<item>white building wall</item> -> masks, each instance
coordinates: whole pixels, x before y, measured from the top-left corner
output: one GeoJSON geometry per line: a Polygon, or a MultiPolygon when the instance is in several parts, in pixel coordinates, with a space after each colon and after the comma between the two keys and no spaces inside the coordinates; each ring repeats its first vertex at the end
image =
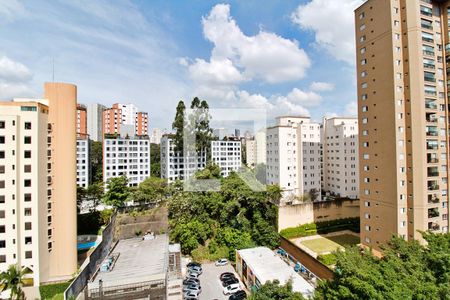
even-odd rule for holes
{"type": "Polygon", "coordinates": [[[255,134],[256,150],[256,164],[266,164],[267,156],[266,158],[267,153],[266,146],[266,131],[264,130],[260,130],[255,134]]]}
{"type": "Polygon", "coordinates": [[[256,141],[254,140],[246,140],[245,144],[246,146],[246,150],[245,148],[246,154],[246,162],[247,166],[252,168],[256,166],[256,154],[257,156],[256,141]]]}
{"type": "Polygon", "coordinates": [[[89,180],[90,176],[89,171],[89,139],[77,139],[77,186],[85,188],[87,188],[89,184],[89,180]]]}
{"type": "Polygon", "coordinates": [[[324,119],[324,132],[323,141],[324,147],[323,186],[324,190],[330,194],[341,197],[358,198],[359,190],[359,175],[358,146],[358,122],[357,118],[331,118],[329,119],[324,119]]]}
{"type": "Polygon", "coordinates": [[[212,153],[211,157],[213,162],[221,167],[221,176],[226,177],[233,171],[237,171],[241,166],[241,141],[211,141],[211,149],[212,153]]]}
{"type": "Polygon", "coordinates": [[[136,186],[150,176],[150,143],[149,139],[126,138],[118,138],[114,139],[105,139],[103,145],[103,177],[105,184],[109,178],[125,175],[129,181],[129,186],[136,186]]]}
{"type": "Polygon", "coordinates": [[[158,144],[160,144],[161,143],[162,133],[160,129],[158,128],[153,128],[152,131],[150,138],[151,143],[158,144]]]}
{"type": "Polygon", "coordinates": [[[118,106],[121,110],[122,114],[122,124],[131,125],[135,126],[136,120],[136,115],[138,111],[137,107],[133,104],[118,104],[118,106]]]}
{"type": "Polygon", "coordinates": [[[94,141],[102,141],[103,135],[102,128],[102,124],[103,112],[106,108],[106,107],[100,104],[94,103],[92,104],[88,104],[87,107],[87,132],[89,136],[90,139],[94,141]]]}

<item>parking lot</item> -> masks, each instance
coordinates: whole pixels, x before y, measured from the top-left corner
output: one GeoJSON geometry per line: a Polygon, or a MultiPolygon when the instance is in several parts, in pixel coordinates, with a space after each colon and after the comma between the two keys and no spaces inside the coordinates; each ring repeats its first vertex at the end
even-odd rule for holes
{"type": "Polygon", "coordinates": [[[203,273],[200,277],[201,286],[202,288],[202,292],[199,296],[199,300],[215,300],[213,299],[223,300],[228,299],[229,296],[224,296],[222,291],[223,289],[219,277],[221,273],[227,272],[231,272],[235,273],[236,277],[238,277],[233,268],[230,264],[223,266],[218,267],[214,265],[214,263],[202,264],[203,273]]]}

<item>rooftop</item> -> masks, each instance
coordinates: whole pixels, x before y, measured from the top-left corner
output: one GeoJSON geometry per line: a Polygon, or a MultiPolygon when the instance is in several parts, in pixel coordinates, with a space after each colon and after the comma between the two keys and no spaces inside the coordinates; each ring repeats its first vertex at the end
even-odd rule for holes
{"type": "Polygon", "coordinates": [[[292,281],[293,291],[300,292],[306,297],[314,295],[314,287],[310,284],[302,277],[297,273],[269,248],[263,247],[257,247],[255,248],[245,249],[237,251],[240,257],[244,260],[255,275],[262,284],[268,281],[278,280],[282,285],[287,283],[291,279],[292,281]]]}
{"type": "Polygon", "coordinates": [[[169,240],[167,235],[157,235],[154,240],[143,240],[142,237],[123,240],[119,241],[112,253],[112,256],[119,255],[112,270],[108,272],[98,272],[93,282],[89,283],[89,288],[98,287],[98,283],[101,278],[104,287],[111,286],[128,284],[154,280],[165,279],[168,265],[169,240]]]}

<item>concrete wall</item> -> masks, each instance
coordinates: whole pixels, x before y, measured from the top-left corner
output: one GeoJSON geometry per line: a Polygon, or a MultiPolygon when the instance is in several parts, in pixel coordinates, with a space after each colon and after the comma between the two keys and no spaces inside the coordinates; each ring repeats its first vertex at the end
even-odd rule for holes
{"type": "Polygon", "coordinates": [[[139,232],[143,235],[148,231],[159,233],[163,232],[168,233],[168,218],[167,209],[163,207],[160,208],[156,208],[150,211],[150,213],[143,215],[139,215],[133,216],[129,214],[118,214],[117,219],[114,235],[114,240],[127,239],[136,237],[136,233],[139,232]]]}
{"type": "Polygon", "coordinates": [[[294,227],[308,223],[353,217],[359,217],[359,200],[346,199],[344,200],[334,200],[311,203],[311,202],[293,205],[280,206],[278,216],[278,230],[280,231],[285,228],[294,227]]]}

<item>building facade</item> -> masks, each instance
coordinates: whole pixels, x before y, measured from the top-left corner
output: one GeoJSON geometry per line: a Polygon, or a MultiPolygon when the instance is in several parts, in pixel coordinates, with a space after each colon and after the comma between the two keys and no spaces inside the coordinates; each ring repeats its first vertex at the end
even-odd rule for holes
{"type": "Polygon", "coordinates": [[[115,104],[110,108],[108,108],[103,111],[103,121],[102,130],[104,135],[109,135],[120,134],[120,131],[122,123],[122,112],[120,108],[119,108],[117,104],[115,104]]]}
{"type": "Polygon", "coordinates": [[[226,177],[233,171],[238,171],[241,167],[241,141],[233,141],[211,141],[211,158],[214,163],[218,165],[221,169],[221,176],[226,177]]]}
{"type": "Polygon", "coordinates": [[[88,133],[90,139],[94,141],[102,141],[103,135],[103,112],[106,108],[106,107],[102,105],[97,103],[92,103],[94,104],[88,104],[87,107],[87,135],[88,133]]]}
{"type": "Polygon", "coordinates": [[[246,150],[245,148],[246,160],[246,165],[251,168],[254,168],[256,165],[256,141],[254,140],[246,140],[245,142],[246,150]]]}
{"type": "Polygon", "coordinates": [[[13,263],[28,268],[31,273],[25,276],[32,278],[35,286],[48,282],[69,280],[77,269],[76,188],[76,131],[77,125],[76,101],[77,91],[75,85],[59,83],[46,83],[44,87],[45,95],[43,100],[17,99],[11,102],[0,102],[0,271],[4,271],[13,263]]]}
{"type": "Polygon", "coordinates": [[[135,131],[136,129],[136,135],[148,135],[148,113],[144,112],[137,112],[136,114],[135,127],[136,125],[135,131]]]}
{"type": "Polygon", "coordinates": [[[109,138],[105,137],[103,144],[103,181],[106,183],[108,179],[125,175],[129,181],[129,186],[136,186],[150,176],[150,142],[148,136],[135,136],[137,137],[121,138],[123,137],[109,138]]]}
{"type": "Polygon", "coordinates": [[[268,184],[278,184],[283,191],[283,195],[285,199],[300,197],[306,197],[310,198],[314,201],[321,200],[321,182],[322,160],[321,127],[320,123],[312,123],[309,117],[294,116],[277,117],[277,125],[267,128],[267,143],[266,141],[267,153],[266,180],[268,184]]]}
{"type": "Polygon", "coordinates": [[[89,149],[90,145],[89,140],[87,135],[83,136],[79,135],[76,142],[77,154],[77,186],[87,188],[90,182],[90,175],[89,154],[89,149]]]}
{"type": "Polygon", "coordinates": [[[158,144],[160,144],[161,143],[162,133],[160,129],[158,128],[153,128],[152,131],[150,138],[151,143],[158,144]]]}
{"type": "Polygon", "coordinates": [[[323,122],[322,142],[323,146],[323,183],[322,188],[329,195],[337,197],[347,197],[353,199],[359,198],[359,167],[358,144],[358,122],[357,118],[342,118],[336,117],[334,118],[325,118],[323,122]]]}
{"type": "Polygon", "coordinates": [[[407,239],[421,239],[419,231],[448,232],[448,104],[446,79],[448,47],[443,46],[449,43],[448,12],[449,1],[390,0],[384,1],[369,0],[355,10],[355,23],[357,54],[359,138],[361,217],[361,243],[376,250],[394,234],[407,239]]]}
{"type": "Polygon", "coordinates": [[[87,133],[87,109],[85,105],[81,104],[77,104],[77,134],[86,135],[87,133]]]}
{"type": "Polygon", "coordinates": [[[138,135],[139,136],[148,136],[148,114],[145,112],[139,112],[136,106],[132,104],[124,104],[116,103],[110,108],[108,108],[103,111],[103,126],[102,126],[104,134],[115,135],[119,134],[123,136],[129,135],[130,136],[138,135]]]}

